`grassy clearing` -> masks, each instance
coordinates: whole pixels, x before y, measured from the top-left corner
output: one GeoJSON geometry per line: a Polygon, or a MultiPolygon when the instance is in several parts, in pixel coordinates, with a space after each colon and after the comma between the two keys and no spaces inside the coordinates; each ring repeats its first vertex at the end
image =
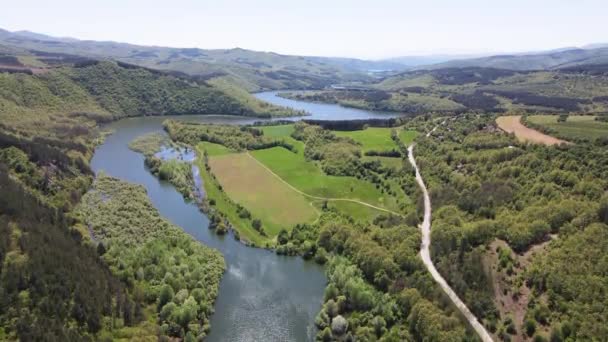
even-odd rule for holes
{"type": "Polygon", "coordinates": [[[234,153],[236,152],[222,145],[208,142],[201,142],[199,146],[201,146],[201,148],[207,152],[208,156],[220,156],[234,153]]]}
{"type": "MultiPolygon", "coordinates": [[[[371,222],[377,216],[385,213],[376,209],[353,202],[343,201],[329,201],[327,204],[328,208],[334,208],[342,212],[347,213],[354,219],[363,222],[371,222]]],[[[314,203],[317,208],[321,208],[323,204],[323,201],[318,201],[314,203]]]]}
{"type": "Polygon", "coordinates": [[[263,246],[267,243],[271,243],[271,240],[262,236],[252,228],[250,220],[239,217],[236,205],[231,200],[225,192],[220,191],[218,183],[206,169],[202,156],[206,143],[200,143],[196,146],[199,157],[196,162],[196,163],[199,168],[205,191],[206,198],[210,201],[214,201],[216,209],[225,215],[230,223],[239,233],[240,238],[258,246],[263,246]]]}
{"type": "Polygon", "coordinates": [[[265,126],[260,127],[263,131],[265,136],[272,137],[289,137],[294,131],[294,126],[290,124],[290,125],[265,126]]]}
{"type": "Polygon", "coordinates": [[[567,122],[557,122],[559,116],[555,115],[535,115],[527,117],[530,122],[544,126],[555,131],[561,136],[573,139],[579,138],[582,139],[589,139],[593,140],[602,137],[608,136],[608,122],[595,121],[595,116],[568,116],[567,122]]]}
{"type": "Polygon", "coordinates": [[[265,136],[273,138],[283,138],[284,141],[290,144],[296,148],[296,152],[300,155],[304,155],[305,144],[301,141],[294,139],[291,135],[294,131],[294,125],[288,125],[268,126],[258,127],[263,130],[265,136]]]}
{"type": "Polygon", "coordinates": [[[410,145],[419,134],[419,132],[410,130],[400,130],[399,133],[399,137],[404,144],[408,146],[410,145]]]}
{"type": "MultiPolygon", "coordinates": [[[[397,147],[391,136],[391,132],[394,128],[384,128],[371,127],[364,130],[354,131],[333,131],[338,136],[345,137],[349,137],[359,143],[363,146],[363,151],[371,151],[369,150],[382,151],[396,149],[397,147]]],[[[407,145],[411,144],[418,134],[418,132],[409,130],[403,130],[399,128],[395,128],[397,131],[401,140],[407,145]]]]}
{"type": "Polygon", "coordinates": [[[391,128],[384,128],[370,127],[364,130],[352,131],[333,131],[338,136],[351,138],[361,144],[364,152],[369,150],[380,151],[395,149],[398,147],[391,138],[391,128]]]}
{"type": "Polygon", "coordinates": [[[365,162],[368,161],[378,161],[385,167],[396,169],[400,169],[403,165],[403,159],[401,158],[394,157],[372,156],[364,156],[360,159],[365,162]]]}
{"type": "Polygon", "coordinates": [[[253,158],[245,153],[235,153],[229,155],[217,156],[209,158],[209,164],[213,173],[216,177],[226,193],[235,201],[250,211],[253,217],[261,220],[265,231],[271,237],[276,236],[282,228],[289,230],[297,223],[309,223],[315,220],[318,216],[317,212],[310,204],[307,198],[293,190],[261,165],[253,158]]]}
{"type": "Polygon", "coordinates": [[[370,183],[353,177],[329,176],[325,174],[313,163],[306,161],[302,155],[296,154],[280,147],[267,149],[254,151],[250,152],[253,156],[285,181],[297,189],[307,194],[315,196],[331,198],[347,198],[362,201],[370,204],[389,209],[396,209],[396,203],[390,196],[383,194],[370,183]]]}

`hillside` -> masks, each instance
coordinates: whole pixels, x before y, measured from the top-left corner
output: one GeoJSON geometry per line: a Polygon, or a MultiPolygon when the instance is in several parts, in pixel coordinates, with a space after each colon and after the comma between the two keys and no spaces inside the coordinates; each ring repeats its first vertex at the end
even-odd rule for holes
{"type": "Polygon", "coordinates": [[[9,72],[0,73],[0,111],[3,126],[9,126],[16,131],[37,133],[41,128],[55,132],[60,136],[71,133],[65,131],[66,124],[82,126],[83,119],[101,122],[129,116],[181,114],[225,114],[254,116],[289,115],[295,113],[290,110],[246,99],[239,93],[228,94],[214,86],[122,63],[102,62],[64,55],[43,57],[36,55],[16,55],[14,60],[20,64],[4,69],[9,72]]]}
{"type": "Polygon", "coordinates": [[[608,48],[600,44],[596,46],[591,46],[588,48],[576,48],[545,52],[516,55],[497,55],[493,56],[469,59],[463,59],[455,60],[419,67],[419,69],[432,69],[455,68],[480,67],[504,69],[515,70],[535,70],[552,69],[569,66],[589,64],[600,64],[608,62],[608,48]]]}
{"type": "Polygon", "coordinates": [[[608,110],[608,102],[605,95],[608,91],[608,63],[595,65],[584,65],[545,71],[522,71],[480,67],[448,68],[433,70],[415,70],[387,77],[377,83],[370,84],[366,87],[346,87],[340,90],[288,93],[281,94],[286,97],[322,102],[338,103],[342,105],[375,110],[384,110],[416,114],[432,112],[453,113],[460,113],[468,111],[483,112],[506,112],[510,111],[534,113],[538,112],[550,114],[561,113],[605,114],[608,110]]]}
{"type": "Polygon", "coordinates": [[[92,41],[53,37],[27,32],[12,32],[0,29],[0,44],[31,50],[67,54],[97,58],[108,58],[161,70],[178,71],[205,79],[222,78],[251,92],[272,89],[295,89],[322,88],[334,83],[371,80],[367,74],[367,70],[406,69],[398,63],[366,61],[354,59],[322,57],[292,56],[268,52],[253,51],[239,48],[209,50],[194,48],[179,48],[143,46],[124,43],[102,41],[92,41]]]}

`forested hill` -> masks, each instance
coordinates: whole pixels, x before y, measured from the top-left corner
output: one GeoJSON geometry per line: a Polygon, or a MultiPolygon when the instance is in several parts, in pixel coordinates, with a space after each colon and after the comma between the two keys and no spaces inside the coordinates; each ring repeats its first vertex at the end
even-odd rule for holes
{"type": "Polygon", "coordinates": [[[608,48],[604,46],[596,48],[575,48],[556,51],[515,55],[499,55],[486,57],[456,60],[420,67],[418,69],[433,69],[454,68],[481,67],[514,70],[543,70],[584,65],[604,64],[608,62],[608,48]]]}
{"type": "Polygon", "coordinates": [[[291,111],[269,105],[263,106],[258,103],[254,106],[236,97],[231,96],[212,86],[125,64],[106,61],[84,61],[72,67],[64,67],[36,70],[33,76],[25,72],[0,73],[0,111],[3,126],[21,132],[30,131],[34,134],[42,128],[52,132],[57,136],[73,134],[82,135],[89,125],[129,116],[183,114],[226,114],[256,116],[264,116],[290,114],[291,111]],[[77,127],[80,132],[72,132],[77,127]]]}
{"type": "Polygon", "coordinates": [[[253,51],[239,48],[225,49],[173,48],[169,47],[145,46],[117,42],[65,39],[36,34],[20,32],[11,32],[0,29],[0,43],[11,47],[32,50],[39,54],[50,53],[72,54],[92,58],[107,58],[161,70],[177,71],[207,79],[219,79],[252,92],[270,89],[297,89],[322,88],[335,83],[370,80],[367,70],[406,69],[403,65],[391,62],[381,62],[339,58],[284,55],[272,52],[253,51]]]}

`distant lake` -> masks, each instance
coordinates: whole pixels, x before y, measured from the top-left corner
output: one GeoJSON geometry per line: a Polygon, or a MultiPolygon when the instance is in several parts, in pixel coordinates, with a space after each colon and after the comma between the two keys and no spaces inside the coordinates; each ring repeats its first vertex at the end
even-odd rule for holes
{"type": "MultiPolygon", "coordinates": [[[[288,99],[276,95],[282,92],[290,92],[294,93],[299,91],[286,91],[276,91],[262,92],[254,94],[255,98],[277,105],[305,111],[312,115],[304,117],[305,119],[326,120],[351,120],[358,119],[381,118],[388,118],[404,116],[405,114],[393,112],[372,111],[347,107],[336,104],[327,104],[288,99]]],[[[299,120],[303,117],[288,118],[291,120],[299,120]]]]}

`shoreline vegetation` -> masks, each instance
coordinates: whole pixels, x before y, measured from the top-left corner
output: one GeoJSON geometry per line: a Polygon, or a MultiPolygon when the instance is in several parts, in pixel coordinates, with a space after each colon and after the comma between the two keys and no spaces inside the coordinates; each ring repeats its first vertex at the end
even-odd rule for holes
{"type": "MultiPolygon", "coordinates": [[[[225,268],[223,256],[219,252],[201,244],[181,229],[165,220],[152,205],[143,186],[135,185],[101,174],[96,177],[92,188],[84,195],[80,204],[76,209],[76,213],[91,233],[98,252],[116,276],[125,280],[131,293],[136,294],[133,303],[127,305],[133,306],[133,322],[118,323],[117,327],[133,324],[153,336],[157,335],[190,339],[195,338],[202,338],[210,331],[209,318],[213,311],[213,304],[218,293],[220,281],[225,268]],[[145,323],[150,320],[158,320],[159,331],[145,323]],[[145,309],[154,313],[147,318],[144,314],[145,309]]],[[[112,333],[114,337],[124,334],[120,329],[112,333]]]]}
{"type": "Polygon", "coordinates": [[[172,142],[167,135],[161,132],[155,132],[137,137],[129,143],[129,148],[144,155],[144,164],[149,171],[163,181],[167,181],[173,185],[187,200],[194,200],[196,191],[193,171],[190,162],[184,160],[184,154],[186,158],[194,152],[189,153],[188,148],[172,142]]]}

